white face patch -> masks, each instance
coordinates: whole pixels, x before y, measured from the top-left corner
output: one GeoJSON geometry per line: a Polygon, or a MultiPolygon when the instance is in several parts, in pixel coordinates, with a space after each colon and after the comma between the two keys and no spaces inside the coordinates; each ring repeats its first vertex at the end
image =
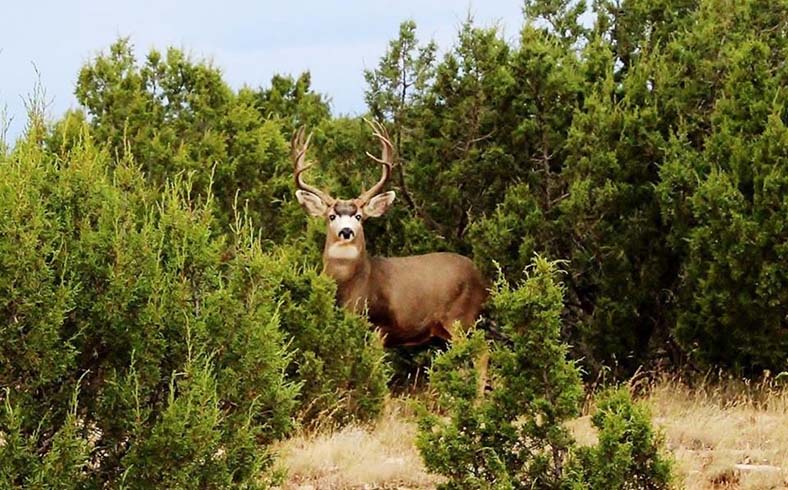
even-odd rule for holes
{"type": "Polygon", "coordinates": [[[327,252],[329,258],[333,259],[356,260],[360,255],[359,245],[363,239],[362,221],[356,218],[356,214],[351,215],[343,214],[345,215],[336,214],[334,208],[329,211],[328,231],[329,235],[333,237],[333,242],[327,252]],[[334,217],[333,221],[331,218],[332,214],[334,217]]]}
{"type": "Polygon", "coordinates": [[[354,216],[344,215],[336,215],[335,220],[328,220],[329,228],[329,232],[342,243],[351,243],[355,241],[361,233],[362,222],[354,216]],[[340,232],[345,229],[350,229],[353,233],[352,238],[348,239],[340,236],[340,232]]]}

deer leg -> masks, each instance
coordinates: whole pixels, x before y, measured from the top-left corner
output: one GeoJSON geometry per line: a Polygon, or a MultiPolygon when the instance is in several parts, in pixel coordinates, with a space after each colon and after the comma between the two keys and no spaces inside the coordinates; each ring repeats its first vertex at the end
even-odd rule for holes
{"type": "MultiPolygon", "coordinates": [[[[473,362],[478,374],[477,381],[477,396],[474,403],[478,405],[483,400],[488,381],[489,352],[485,344],[485,349],[473,362]]],[[[431,330],[433,336],[442,338],[450,342],[452,336],[450,330],[446,328],[442,322],[436,322],[433,326],[431,330]]],[[[468,324],[473,325],[473,320],[468,324]]]]}
{"type": "MultiPolygon", "coordinates": [[[[463,288],[450,309],[447,316],[447,325],[456,326],[458,322],[461,328],[467,331],[475,326],[476,322],[481,311],[482,300],[467,286],[463,288]]],[[[477,372],[477,396],[474,403],[477,404],[481,403],[484,397],[488,382],[489,352],[485,345],[484,351],[473,361],[477,372]]],[[[444,331],[451,336],[451,332],[444,328],[444,331]]]]}
{"type": "Polygon", "coordinates": [[[430,331],[430,336],[440,338],[448,342],[450,342],[452,338],[452,334],[450,329],[446,328],[443,322],[437,321],[432,324],[430,331]]]}
{"type": "Polygon", "coordinates": [[[478,373],[477,384],[477,396],[475,402],[476,406],[483,400],[487,385],[488,377],[489,356],[489,352],[486,348],[483,353],[477,358],[475,362],[478,373]]]}
{"type": "Polygon", "coordinates": [[[481,310],[481,303],[469,286],[466,283],[462,288],[450,307],[443,322],[443,326],[448,326],[448,333],[451,337],[451,332],[456,322],[460,323],[462,329],[466,331],[475,325],[481,310]]]}
{"type": "Polygon", "coordinates": [[[384,347],[388,348],[396,346],[415,346],[422,345],[429,341],[429,340],[432,335],[432,330],[426,329],[423,333],[417,336],[404,339],[396,336],[386,335],[384,339],[384,347]]]}

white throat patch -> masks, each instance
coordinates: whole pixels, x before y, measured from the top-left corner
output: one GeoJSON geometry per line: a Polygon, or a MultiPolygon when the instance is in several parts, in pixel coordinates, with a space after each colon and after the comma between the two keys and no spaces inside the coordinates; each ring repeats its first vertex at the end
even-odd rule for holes
{"type": "Polygon", "coordinates": [[[355,244],[348,242],[349,243],[338,242],[330,246],[328,252],[328,257],[332,259],[342,259],[351,260],[359,258],[359,251],[355,244]]]}

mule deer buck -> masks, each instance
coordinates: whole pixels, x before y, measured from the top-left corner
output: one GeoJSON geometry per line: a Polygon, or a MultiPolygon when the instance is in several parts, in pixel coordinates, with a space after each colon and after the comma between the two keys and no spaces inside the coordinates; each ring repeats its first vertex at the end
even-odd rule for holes
{"type": "Polygon", "coordinates": [[[382,148],[381,158],[366,154],[382,166],[382,176],[378,182],[355,199],[346,200],[333,198],[327,193],[306,183],[302,174],[314,164],[304,162],[311,135],[305,139],[303,127],[294,134],[291,144],[298,201],[308,214],[326,219],[327,233],[323,256],[324,272],[337,282],[337,303],[360,313],[366,312],[371,323],[383,332],[386,346],[424,344],[434,337],[451,340],[453,324],[458,321],[465,329],[473,326],[487,297],[486,282],[470,259],[454,253],[437,253],[400,257],[372,257],[367,253],[363,225],[364,220],[384,215],[396,198],[393,191],[381,192],[392,172],[393,160],[393,147],[383,126],[378,123],[369,123],[382,148]]]}

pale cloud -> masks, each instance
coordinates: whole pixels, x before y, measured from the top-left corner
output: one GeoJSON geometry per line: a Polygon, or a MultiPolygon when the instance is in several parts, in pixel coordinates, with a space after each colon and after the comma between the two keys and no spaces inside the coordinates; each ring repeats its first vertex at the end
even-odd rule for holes
{"type": "Polygon", "coordinates": [[[3,2],[3,27],[0,31],[0,105],[6,103],[9,115],[14,117],[10,133],[13,138],[23,130],[25,117],[23,100],[36,83],[36,66],[51,102],[50,113],[54,117],[77,105],[73,94],[76,77],[81,66],[121,36],[130,36],[139,57],[152,48],[181,47],[197,58],[208,58],[223,71],[226,80],[234,87],[267,85],[273,73],[298,73],[311,70],[314,88],[331,97],[334,113],[359,113],[364,111],[363,94],[364,88],[363,69],[375,66],[403,20],[411,18],[417,22],[420,40],[435,39],[443,49],[450,45],[458,27],[470,11],[479,25],[499,25],[509,39],[515,36],[522,22],[521,2],[516,0],[469,0],[334,1],[254,1],[250,0],[200,1],[148,1],[122,2],[103,0],[80,0],[71,2],[53,1],[3,2]]]}

